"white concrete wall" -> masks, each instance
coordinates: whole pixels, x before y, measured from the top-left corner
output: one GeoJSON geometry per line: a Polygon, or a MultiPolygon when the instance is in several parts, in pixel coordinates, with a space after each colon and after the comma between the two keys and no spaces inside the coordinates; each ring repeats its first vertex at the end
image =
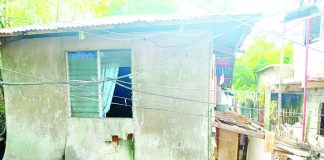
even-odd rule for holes
{"type": "MultiPolygon", "coordinates": [[[[265,100],[264,105],[265,109],[264,116],[264,126],[266,129],[270,129],[270,111],[272,103],[271,100],[271,92],[276,92],[278,85],[280,81],[280,69],[279,65],[275,65],[267,69],[258,73],[258,75],[257,88],[259,92],[266,92],[264,93],[265,100]]],[[[286,78],[290,78],[294,76],[293,75],[294,71],[292,66],[290,65],[282,65],[281,70],[282,76],[281,74],[282,79],[286,78]]]]}
{"type": "Polygon", "coordinates": [[[247,160],[271,160],[271,152],[265,152],[264,150],[264,146],[265,140],[263,139],[256,138],[249,136],[248,148],[247,153],[247,160]]]}
{"type": "Polygon", "coordinates": [[[98,160],[102,159],[121,160],[129,160],[133,159],[134,153],[134,145],[133,140],[127,140],[127,134],[134,134],[134,126],[132,118],[108,118],[104,119],[92,118],[68,118],[68,128],[67,141],[65,153],[65,160],[98,160]],[[116,135],[122,139],[119,144],[112,141],[112,135],[116,135]]]}
{"type": "MultiPolygon", "coordinates": [[[[29,75],[30,74],[43,78],[56,81],[66,80],[66,61],[65,52],[73,51],[121,49],[132,49],[132,71],[136,72],[145,70],[149,71],[132,75],[133,88],[144,91],[206,102],[212,98],[210,92],[211,70],[210,59],[213,53],[213,42],[207,37],[184,38],[177,36],[157,36],[148,40],[144,39],[122,41],[86,35],[84,40],[79,40],[77,36],[26,39],[14,41],[6,44],[1,48],[3,67],[29,75]],[[190,88],[194,86],[202,89],[198,91],[185,91],[177,89],[160,88],[137,85],[141,83],[190,88]],[[182,46],[191,44],[197,42],[193,47],[158,47],[160,46],[182,46]],[[205,38],[207,41],[197,41],[205,38]]],[[[68,87],[61,85],[43,85],[45,86],[15,87],[5,87],[5,94],[7,126],[7,144],[5,159],[24,159],[28,160],[41,159],[61,159],[65,156],[70,158],[74,155],[95,159],[104,152],[91,149],[85,156],[86,149],[77,147],[79,143],[89,144],[88,148],[98,148],[97,144],[106,148],[107,154],[114,150],[104,143],[111,134],[111,123],[106,121],[76,119],[68,120],[69,112],[68,87]],[[78,141],[71,137],[82,132],[79,136],[85,141],[78,141]],[[86,125],[78,127],[72,125],[86,125]],[[94,137],[90,139],[92,133],[94,137]],[[70,149],[67,153],[65,149],[70,149]]],[[[206,159],[211,156],[210,143],[210,120],[208,116],[211,105],[146,94],[133,91],[133,117],[135,144],[135,159],[146,160],[155,160],[206,159]]],[[[41,82],[39,79],[30,78],[4,71],[3,76],[5,82],[41,82]]],[[[190,33],[199,33],[199,31],[190,31],[190,33]]],[[[115,123],[124,124],[121,120],[115,123]]],[[[120,134],[125,133],[122,129],[120,134]]]]}
{"type": "MultiPolygon", "coordinates": [[[[308,74],[310,79],[324,77],[324,72],[322,68],[324,68],[324,53],[312,49],[308,49],[308,74]]],[[[294,79],[299,82],[304,83],[305,63],[306,47],[298,44],[294,44],[294,56],[293,60],[294,70],[294,79]]],[[[320,114],[320,107],[321,103],[324,103],[324,89],[308,89],[307,104],[307,114],[311,112],[312,114],[320,114]]],[[[287,33],[289,38],[302,44],[304,44],[305,23],[300,23],[287,33]],[[299,33],[299,35],[294,34],[294,37],[292,33],[299,33]]],[[[319,120],[319,116],[313,115],[310,120],[309,133],[310,142],[315,143],[316,139],[316,135],[318,135],[319,120]]],[[[301,139],[301,129],[302,125],[300,121],[300,123],[294,125],[289,128],[293,131],[293,135],[300,139],[301,139]]],[[[319,50],[324,51],[324,40],[322,35],[320,40],[314,43],[310,44],[310,47],[315,48],[319,50]]],[[[290,22],[291,25],[295,22],[290,22]]]]}
{"type": "MultiPolygon", "coordinates": [[[[324,73],[322,69],[320,68],[324,68],[324,53],[309,49],[308,61],[309,65],[308,70],[308,74],[310,78],[315,77],[320,77],[318,76],[324,77],[324,73]]],[[[294,71],[295,78],[299,80],[304,81],[305,60],[306,48],[303,46],[298,45],[294,45],[294,65],[295,73],[294,71]]],[[[309,46],[319,50],[324,51],[324,40],[320,40],[320,41],[314,43],[309,46]]]]}

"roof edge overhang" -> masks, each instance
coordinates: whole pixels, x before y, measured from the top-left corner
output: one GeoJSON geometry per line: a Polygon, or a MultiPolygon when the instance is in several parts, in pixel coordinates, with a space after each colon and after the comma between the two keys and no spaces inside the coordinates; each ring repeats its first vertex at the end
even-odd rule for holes
{"type": "MultiPolygon", "coordinates": [[[[158,18],[154,21],[154,15],[149,18],[145,19],[145,17],[136,19],[128,23],[121,20],[114,22],[109,22],[109,17],[101,21],[97,19],[97,23],[91,24],[91,22],[85,23],[74,22],[64,23],[56,23],[40,25],[34,25],[22,27],[0,29],[0,38],[4,39],[9,38],[18,37],[27,38],[40,37],[63,36],[71,36],[78,35],[78,33],[83,31],[99,33],[105,31],[111,31],[119,33],[136,32],[158,31],[161,30],[179,30],[179,26],[187,28],[211,28],[222,23],[229,22],[236,22],[225,16],[219,15],[207,15],[203,16],[177,16],[169,19],[165,18],[158,18]]],[[[233,17],[241,21],[250,21],[254,19],[252,26],[259,18],[261,14],[248,14],[244,15],[232,15],[229,17],[233,17]]],[[[120,19],[128,17],[126,16],[119,16],[120,19]]],[[[117,17],[113,17],[114,19],[119,18],[117,17]]]]}

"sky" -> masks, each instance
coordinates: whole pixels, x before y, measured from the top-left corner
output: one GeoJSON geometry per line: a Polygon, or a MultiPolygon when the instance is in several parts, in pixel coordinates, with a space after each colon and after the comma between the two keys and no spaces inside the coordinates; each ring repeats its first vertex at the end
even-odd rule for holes
{"type": "MultiPolygon", "coordinates": [[[[232,8],[228,13],[240,14],[249,13],[259,13],[263,14],[263,15],[259,22],[255,26],[251,33],[247,38],[240,50],[246,50],[249,45],[254,41],[253,37],[256,35],[266,35],[266,40],[275,42],[278,46],[282,46],[284,44],[288,43],[288,41],[283,41],[283,39],[279,38],[273,34],[266,33],[258,30],[257,28],[274,33],[279,33],[281,34],[285,32],[285,37],[289,37],[288,29],[293,28],[298,22],[293,22],[283,23],[283,19],[287,12],[298,9],[299,5],[299,0],[243,0],[236,2],[232,8]]],[[[292,37],[289,39],[295,39],[299,37],[292,37]]]]}
{"type": "MultiPolygon", "coordinates": [[[[227,11],[220,14],[232,15],[237,14],[253,14],[258,13],[263,14],[263,18],[256,24],[255,28],[260,28],[269,32],[282,33],[284,29],[284,27],[287,28],[290,26],[294,25],[294,23],[286,24],[288,23],[282,23],[285,13],[292,10],[297,9],[299,4],[299,0],[228,0],[230,7],[225,10],[227,11]]],[[[208,3],[204,3],[204,5],[198,1],[189,1],[191,0],[181,1],[181,0],[176,2],[179,7],[179,11],[178,14],[182,14],[186,15],[191,14],[213,14],[213,3],[217,3],[217,0],[211,1],[210,6],[208,3]]],[[[279,45],[282,43],[282,39],[278,38],[272,34],[266,34],[255,29],[253,29],[250,35],[246,40],[241,49],[244,50],[253,42],[253,36],[260,34],[266,35],[267,40],[273,41],[279,45]]]]}

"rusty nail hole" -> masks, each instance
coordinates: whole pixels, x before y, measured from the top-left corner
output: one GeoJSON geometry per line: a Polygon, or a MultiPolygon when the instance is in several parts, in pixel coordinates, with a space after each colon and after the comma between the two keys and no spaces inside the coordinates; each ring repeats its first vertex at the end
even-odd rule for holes
{"type": "Polygon", "coordinates": [[[128,135],[127,133],[127,140],[133,140],[133,133],[129,133],[128,135]]]}

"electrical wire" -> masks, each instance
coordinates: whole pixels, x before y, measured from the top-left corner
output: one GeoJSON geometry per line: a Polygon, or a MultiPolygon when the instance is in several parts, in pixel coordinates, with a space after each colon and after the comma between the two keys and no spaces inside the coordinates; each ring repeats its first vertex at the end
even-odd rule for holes
{"type": "MultiPolygon", "coordinates": [[[[216,105],[216,103],[210,103],[203,101],[196,100],[179,97],[177,97],[166,95],[158,94],[145,91],[137,90],[138,89],[133,89],[124,85],[121,84],[120,81],[121,80],[118,80],[119,82],[114,82],[118,85],[124,88],[134,91],[146,94],[158,96],[167,98],[171,98],[180,100],[193,102],[200,103],[216,105]]],[[[261,109],[249,107],[241,107],[239,108],[251,109],[261,111],[265,111],[268,109],[261,109]]],[[[90,100],[96,100],[96,101],[98,100],[86,97],[77,96],[71,95],[71,96],[75,97],[82,98],[90,100]]],[[[311,114],[314,116],[324,116],[323,114],[311,114]]],[[[246,91],[242,91],[240,92],[255,93],[261,93],[259,92],[252,92],[246,91]]],[[[302,113],[292,112],[290,113],[299,114],[304,114],[302,113]]],[[[117,97],[119,98],[123,98],[125,99],[127,97],[117,97]]],[[[113,81],[114,81],[114,79],[110,79],[113,81]]],[[[31,76],[35,78],[37,77],[31,76]]],[[[289,112],[285,112],[283,113],[287,113],[289,112]]],[[[306,115],[310,115],[308,114],[306,113],[306,115]]],[[[22,84],[17,84],[19,85],[21,85],[22,84]]],[[[17,85],[16,84],[12,84],[15,85],[17,85]]],[[[40,83],[43,84],[45,83],[40,83]]],[[[52,84],[54,83],[49,83],[52,84]]],[[[30,76],[29,74],[28,76],[30,76]]],[[[96,81],[95,83],[97,83],[96,81]]],[[[32,85],[34,85],[33,83],[32,85]]],[[[271,91],[270,93],[272,93],[271,91]]],[[[110,94],[109,96],[111,96],[110,94]]],[[[270,111],[269,109],[268,111],[270,111]]]]}
{"type": "MultiPolygon", "coordinates": [[[[182,98],[169,96],[164,95],[156,94],[153,93],[136,90],[135,91],[143,93],[152,95],[165,97],[168,98],[174,98],[187,101],[202,103],[207,103],[207,102],[198,101],[189,99],[182,98]]],[[[269,109],[256,108],[250,107],[236,107],[238,108],[242,108],[251,110],[264,111],[272,111],[269,109]]],[[[78,96],[72,95],[69,96],[73,97],[80,98],[94,101],[99,102],[99,100],[87,97],[78,96]]],[[[173,110],[168,110],[159,108],[157,109],[158,108],[140,107],[135,107],[138,108],[151,109],[155,109],[163,111],[171,111],[173,110]]],[[[287,113],[292,114],[301,115],[304,113],[296,112],[283,112],[282,110],[282,113],[287,113]]],[[[306,115],[319,116],[324,116],[324,114],[310,114],[306,113],[306,115]]],[[[134,99],[130,99],[125,97],[113,96],[114,97],[131,100],[134,101],[134,99]]],[[[203,116],[203,115],[188,113],[183,113],[186,114],[198,116],[203,116]]],[[[120,105],[124,106],[131,107],[131,106],[123,104],[113,103],[112,104],[120,105]]],[[[125,88],[133,91],[135,90],[130,88],[129,88],[125,88]]],[[[209,104],[216,105],[216,103],[208,103],[209,104]]],[[[107,96],[111,96],[113,95],[109,95],[107,96]]],[[[179,112],[175,111],[178,113],[181,113],[179,112]]],[[[117,83],[116,83],[117,85],[119,84],[117,83]]],[[[124,87],[123,85],[122,87],[124,87]]],[[[165,106],[164,104],[163,106],[165,106]]],[[[170,104],[169,106],[171,106],[170,104]]]]}
{"type": "MultiPolygon", "coordinates": [[[[22,85],[20,84],[10,84],[13,85],[22,85]]],[[[28,85],[35,85],[33,84],[25,84],[28,85]]],[[[183,98],[182,100],[184,100],[183,98]]],[[[170,98],[170,97],[169,96],[169,98],[170,98]]],[[[187,98],[187,100],[188,100],[188,99],[187,98]]]]}
{"type": "MultiPolygon", "coordinates": [[[[171,98],[187,101],[200,103],[216,105],[215,103],[210,103],[202,101],[189,99],[186,98],[176,97],[165,95],[157,94],[148,92],[135,89],[135,90],[131,88],[121,84],[119,82],[121,82],[119,79],[118,81],[117,80],[111,79],[111,81],[113,81],[117,81],[116,83],[118,85],[122,87],[130,90],[139,92],[152,95],[159,96],[167,98],[171,98]]],[[[241,107],[241,108],[257,110],[262,111],[267,110],[265,109],[259,109],[255,108],[241,107]]],[[[242,91],[234,91],[237,92],[254,93],[260,93],[262,92],[258,92],[242,91]]],[[[37,77],[24,74],[26,76],[37,78],[39,77],[37,77]]],[[[95,100],[90,98],[85,97],[83,98],[93,100],[95,100]]],[[[99,82],[91,81],[93,83],[97,83],[99,82]]],[[[316,114],[316,116],[319,116],[319,114],[316,114]]],[[[124,97],[118,97],[121,98],[126,98],[124,97]]],[[[274,92],[270,92],[268,93],[272,93],[274,92]]],[[[54,83],[49,83],[52,84],[54,83]]],[[[15,85],[17,84],[12,84],[15,85]]],[[[16,71],[15,73],[17,73],[16,71]]],[[[42,82],[41,84],[43,84],[42,82]]],[[[19,85],[21,85],[20,83],[19,85]]],[[[192,87],[191,89],[193,89],[192,87]]],[[[302,114],[301,112],[300,114],[302,114]]]]}
{"type": "MultiPolygon", "coordinates": [[[[273,31],[272,32],[270,31],[265,30],[260,28],[258,28],[255,26],[251,24],[245,22],[239,19],[234,17],[235,16],[221,15],[226,18],[237,22],[244,25],[252,28],[253,29],[260,31],[260,32],[276,36],[277,37],[287,40],[293,43],[304,47],[304,44],[293,40],[289,38],[288,38],[285,36],[283,36],[283,33],[281,33],[273,31]]],[[[323,53],[324,53],[324,51],[318,49],[313,47],[309,46],[309,49],[311,49],[318,52],[323,53]]],[[[190,3],[193,5],[202,9],[209,10],[208,9],[202,7],[195,4],[190,3]]],[[[321,12],[320,14],[312,16],[313,17],[318,16],[323,14],[321,12]]],[[[212,13],[214,12],[210,10],[209,11],[213,12],[212,13]]]]}
{"type": "MultiPolygon", "coordinates": [[[[165,65],[174,60],[179,58],[186,55],[184,54],[181,56],[176,56],[165,61],[157,65],[157,64],[152,65],[152,67],[148,68],[150,69],[136,71],[131,73],[131,74],[121,76],[116,78],[117,79],[119,79],[131,76],[131,75],[135,75],[135,74],[147,72],[155,69],[165,65]]],[[[208,40],[207,42],[214,40],[214,38],[216,38],[224,34],[233,30],[242,25],[243,24],[239,24],[224,31],[213,36],[213,39],[206,39],[208,40]]],[[[184,47],[199,47],[198,45],[194,45],[193,44],[186,46],[181,46],[184,47]]],[[[38,85],[36,84],[27,84],[26,82],[26,85],[38,85]]],[[[96,34],[94,35],[99,36],[103,38],[106,36],[104,36],[96,35],[96,34]]],[[[24,85],[22,84],[11,84],[14,85],[24,85]]],[[[26,75],[27,74],[21,73],[18,74],[26,75]]],[[[53,83],[51,80],[48,84],[53,83]]],[[[7,69],[1,68],[3,69],[1,70],[9,70],[7,69]]],[[[199,41],[201,42],[195,42],[198,43],[198,44],[203,41],[199,41]]],[[[58,82],[61,83],[67,83],[65,82],[58,82]]],[[[29,76],[32,77],[34,76],[29,76]]],[[[205,40],[204,38],[203,40],[205,40]]]]}
{"type": "MultiPolygon", "coordinates": [[[[14,83],[9,84],[12,85],[21,85],[23,84],[14,83]]],[[[24,85],[36,85],[33,83],[27,84],[27,83],[24,85]]],[[[156,108],[151,108],[154,109],[156,108]]],[[[116,40],[116,39],[115,38],[115,40],[116,40]]],[[[161,46],[160,45],[160,47],[161,47],[161,46]]],[[[44,82],[43,81],[43,83],[44,83],[44,82]]],[[[137,108],[138,108],[138,107],[137,106],[137,108]]],[[[239,139],[240,139],[240,138],[239,137],[239,139]]]]}
{"type": "MultiPolygon", "coordinates": [[[[89,26],[96,29],[103,30],[108,33],[117,35],[130,36],[135,36],[135,38],[127,39],[114,38],[110,37],[103,36],[89,32],[72,28],[67,28],[70,30],[79,31],[77,32],[82,32],[99,37],[116,40],[133,40],[142,39],[146,39],[151,36],[159,36],[162,34],[168,34],[184,36],[198,36],[194,34],[180,34],[169,32],[162,33],[158,34],[151,34],[140,37],[136,37],[137,35],[124,34],[122,33],[114,32],[102,29],[99,27],[93,26],[89,26]]],[[[242,24],[256,29],[264,33],[272,34],[280,38],[282,38],[292,42],[299,45],[304,46],[304,44],[291,40],[288,38],[280,35],[282,35],[283,34],[276,32],[272,32],[260,29],[255,27],[251,24],[244,22],[232,16],[223,15],[219,15],[225,17],[226,17],[233,20],[238,22],[242,24]]],[[[312,47],[309,48],[316,51],[317,51],[321,53],[324,53],[324,51],[322,51],[312,47]]],[[[79,24],[76,22],[68,22],[74,24],[79,24]]],[[[60,27],[58,26],[53,25],[51,26],[57,27],[60,27]]],[[[162,47],[158,45],[157,45],[157,47],[162,47]]],[[[169,46],[172,47],[177,47],[175,46],[169,46]]],[[[46,26],[46,24],[41,24],[44,25],[46,26]]],[[[49,26],[50,26],[52,25],[47,24],[49,26]]],[[[201,6],[197,6],[200,7],[201,9],[201,6]]],[[[299,8],[302,9],[304,8],[299,8]]],[[[317,16],[319,15],[314,15],[317,16]]],[[[295,9],[294,11],[296,11],[295,9]]],[[[322,15],[321,13],[320,15],[322,15]]]]}

